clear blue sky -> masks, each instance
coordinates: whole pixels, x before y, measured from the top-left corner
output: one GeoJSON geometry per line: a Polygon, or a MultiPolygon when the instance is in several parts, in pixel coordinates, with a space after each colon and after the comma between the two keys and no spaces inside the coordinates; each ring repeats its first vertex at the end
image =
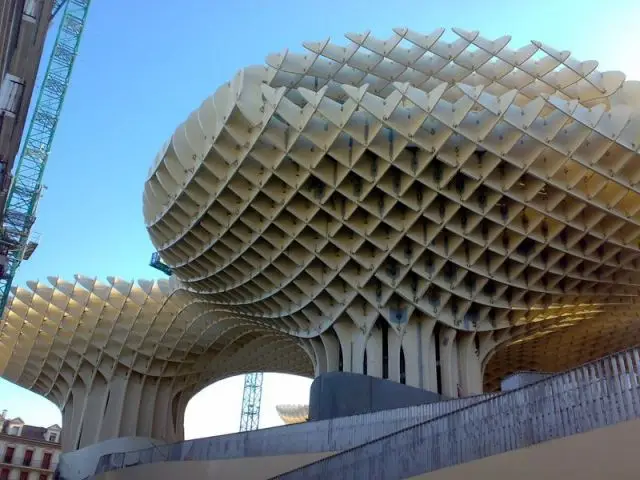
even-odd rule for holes
{"type": "MultiPolygon", "coordinates": [[[[70,279],[75,272],[104,277],[111,274],[127,278],[154,278],[158,273],[146,265],[153,249],[143,225],[141,201],[144,178],[157,151],[179,123],[211,93],[243,66],[262,63],[265,55],[285,49],[300,50],[302,41],[320,40],[330,36],[334,42],[345,42],[343,33],[370,30],[381,36],[390,35],[392,27],[405,26],[426,33],[440,26],[479,30],[488,38],[511,34],[513,46],[518,47],[537,39],[560,50],[570,49],[579,60],[600,60],[601,69],[625,71],[630,79],[640,79],[639,34],[640,2],[633,0],[444,1],[352,0],[314,2],[282,0],[239,0],[233,1],[199,0],[168,1],[94,0],[45,177],[46,191],[34,229],[42,234],[42,242],[32,259],[21,267],[15,284],[56,274],[70,279]]],[[[233,379],[204,390],[188,409],[187,436],[202,436],[237,429],[242,385],[241,379],[233,379]]],[[[2,380],[0,384],[0,406],[34,424],[49,424],[61,421],[53,405],[2,380]]],[[[292,380],[279,376],[266,377],[263,426],[277,422],[272,410],[275,403],[305,401],[309,382],[292,380]]]]}

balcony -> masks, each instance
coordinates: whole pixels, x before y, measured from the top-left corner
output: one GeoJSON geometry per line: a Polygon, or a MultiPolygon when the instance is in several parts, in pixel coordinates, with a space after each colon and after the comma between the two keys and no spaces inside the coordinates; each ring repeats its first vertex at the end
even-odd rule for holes
{"type": "Polygon", "coordinates": [[[10,458],[4,457],[0,457],[0,467],[5,466],[9,466],[36,470],[50,472],[54,471],[57,465],[49,460],[49,461],[41,460],[34,460],[33,458],[25,457],[19,458],[15,457],[10,458]]]}

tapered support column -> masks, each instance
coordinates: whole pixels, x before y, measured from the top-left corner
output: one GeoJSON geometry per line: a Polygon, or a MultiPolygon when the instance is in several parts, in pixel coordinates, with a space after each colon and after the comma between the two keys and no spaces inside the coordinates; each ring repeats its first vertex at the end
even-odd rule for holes
{"type": "Polygon", "coordinates": [[[434,328],[436,324],[435,320],[430,318],[419,316],[414,316],[406,326],[405,332],[402,341],[402,345],[405,357],[406,380],[406,384],[415,387],[437,392],[436,357],[435,351],[434,328]]]}
{"type": "Polygon", "coordinates": [[[367,342],[366,350],[367,354],[367,374],[377,378],[383,378],[383,356],[382,333],[380,329],[374,327],[371,332],[367,342]]]}
{"type": "Polygon", "coordinates": [[[326,355],[327,367],[328,372],[338,371],[340,368],[340,346],[338,338],[332,333],[327,332],[321,336],[322,343],[323,343],[326,355]]]}
{"type": "Polygon", "coordinates": [[[333,326],[338,337],[342,351],[343,357],[343,371],[355,373],[363,373],[364,355],[367,339],[367,335],[359,328],[352,324],[337,324],[333,326]]]}
{"type": "Polygon", "coordinates": [[[420,382],[421,388],[435,392],[439,392],[437,376],[437,359],[436,355],[437,339],[434,331],[436,324],[436,320],[429,318],[424,318],[418,325],[418,339],[421,348],[419,365],[421,377],[420,382]]]}
{"type": "MultiPolygon", "coordinates": [[[[388,351],[389,365],[388,378],[393,381],[397,382],[401,382],[401,357],[402,339],[393,329],[389,329],[388,336],[388,351]]],[[[405,363],[405,375],[406,373],[406,361],[405,363]]]]}
{"type": "Polygon", "coordinates": [[[182,426],[186,404],[181,398],[176,399],[172,378],[144,377],[134,371],[112,377],[108,382],[100,374],[94,379],[94,383],[86,387],[80,382],[74,388],[62,412],[65,423],[63,442],[63,451],[71,451],[113,438],[130,436],[147,437],[168,442],[178,441],[183,439],[182,426]]]}
{"type": "MultiPolygon", "coordinates": [[[[483,355],[481,343],[482,337],[476,332],[461,331],[443,324],[439,324],[435,319],[421,315],[414,315],[399,335],[390,325],[386,331],[376,325],[368,332],[364,332],[355,326],[347,323],[334,326],[343,355],[343,372],[364,373],[364,348],[366,344],[366,375],[400,382],[403,375],[407,385],[435,392],[451,398],[482,393],[482,365],[483,355]],[[388,355],[385,366],[384,351],[388,355]]],[[[328,364],[331,356],[318,338],[313,345],[316,358],[328,364]]]]}
{"type": "Polygon", "coordinates": [[[439,392],[448,397],[454,398],[458,397],[459,388],[457,348],[456,335],[456,330],[442,326],[439,333],[439,343],[440,365],[442,392],[439,392]]]}
{"type": "Polygon", "coordinates": [[[315,367],[314,372],[315,376],[319,376],[319,375],[327,372],[327,358],[325,348],[323,343],[320,338],[315,338],[310,340],[311,347],[312,347],[315,359],[315,367]]]}
{"type": "Polygon", "coordinates": [[[482,368],[478,350],[476,346],[476,339],[477,333],[465,333],[460,335],[457,343],[458,349],[458,361],[460,373],[460,385],[461,395],[466,396],[478,394],[482,393],[483,389],[482,380],[482,368]]]}

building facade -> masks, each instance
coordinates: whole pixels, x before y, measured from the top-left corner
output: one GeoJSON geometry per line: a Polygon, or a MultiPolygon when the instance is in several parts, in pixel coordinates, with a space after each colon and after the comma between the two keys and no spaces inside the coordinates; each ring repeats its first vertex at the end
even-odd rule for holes
{"type": "Polygon", "coordinates": [[[640,274],[640,82],[627,81],[623,72],[600,72],[596,61],[581,61],[540,42],[511,49],[508,36],[489,40],[478,33],[455,29],[451,40],[441,28],[425,35],[401,27],[385,40],[366,34],[349,34],[346,47],[325,41],[304,43],[305,52],[270,55],[265,65],[245,68],[220,88],[181,124],[159,153],[150,170],[143,194],[144,217],[152,242],[173,273],[169,280],[129,282],[112,276],[105,282],[79,275],[72,281],[54,278],[16,289],[0,327],[0,374],[52,400],[63,409],[63,449],[73,450],[115,437],[148,437],[172,443],[183,438],[183,413],[190,398],[208,384],[229,376],[254,371],[284,372],[312,377],[328,372],[364,374],[457,398],[499,389],[500,380],[517,370],[558,372],[630,345],[640,332],[638,313],[640,274]]]}
{"type": "Polygon", "coordinates": [[[0,5],[0,211],[3,211],[11,182],[11,173],[20,143],[36,78],[37,71],[53,9],[54,0],[4,0],[0,5]]]}
{"type": "Polygon", "coordinates": [[[10,419],[6,417],[6,411],[0,414],[0,480],[52,480],[61,452],[61,426],[53,425],[47,428],[27,425],[19,417],[10,419]]]}

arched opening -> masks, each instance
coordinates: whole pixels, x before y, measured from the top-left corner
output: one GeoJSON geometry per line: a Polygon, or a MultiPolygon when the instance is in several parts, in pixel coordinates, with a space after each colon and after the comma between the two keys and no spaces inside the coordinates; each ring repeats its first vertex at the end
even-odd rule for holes
{"type": "Polygon", "coordinates": [[[496,345],[485,358],[483,366],[483,383],[485,391],[501,391],[503,381],[514,374],[523,374],[525,378],[529,373],[540,374],[558,373],[569,370],[632,346],[639,330],[634,320],[624,319],[601,322],[602,317],[597,316],[592,319],[578,321],[563,328],[552,322],[540,325],[539,330],[543,335],[522,335],[509,338],[505,341],[496,345]],[[603,342],[602,338],[607,338],[608,342],[603,342]],[[551,356],[548,352],[555,352],[551,356]],[[619,334],[622,329],[625,333],[619,334]],[[599,328],[593,328],[595,324],[599,328]]]}
{"type": "MultiPolygon", "coordinates": [[[[184,418],[184,431],[186,440],[239,432],[245,375],[237,375],[216,382],[203,389],[190,399],[187,405],[184,418]]],[[[265,373],[263,377],[259,424],[260,428],[267,428],[286,424],[275,408],[280,405],[308,405],[309,399],[309,389],[313,379],[295,375],[276,373],[265,373]]]]}
{"type": "Polygon", "coordinates": [[[245,374],[263,371],[258,428],[265,428],[285,424],[276,411],[276,405],[301,403],[305,405],[309,403],[309,390],[314,374],[314,361],[320,361],[309,342],[294,343],[290,338],[266,335],[262,338],[250,339],[240,350],[230,351],[231,359],[238,359],[235,369],[230,361],[227,368],[200,380],[200,385],[194,385],[192,393],[188,393],[182,416],[178,421],[184,424],[184,439],[208,437],[216,435],[239,432],[245,382],[245,374]],[[287,357],[282,355],[288,351],[287,357]]]}

